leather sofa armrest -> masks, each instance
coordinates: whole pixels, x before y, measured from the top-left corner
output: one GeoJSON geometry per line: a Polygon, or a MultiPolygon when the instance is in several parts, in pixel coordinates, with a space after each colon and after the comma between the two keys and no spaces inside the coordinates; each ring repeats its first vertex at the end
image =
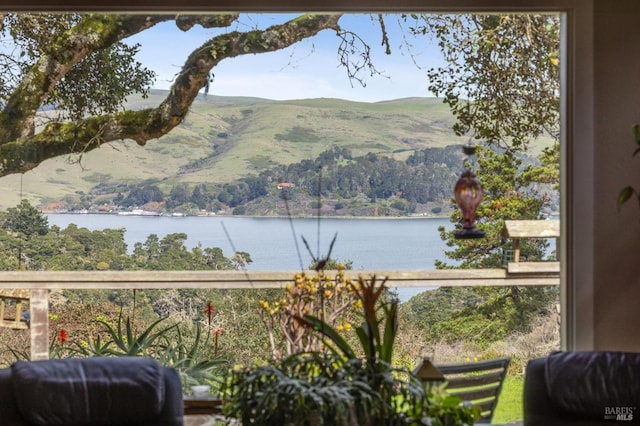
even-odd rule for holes
{"type": "Polygon", "coordinates": [[[548,418],[547,413],[553,411],[553,407],[546,391],[545,372],[546,363],[544,358],[537,358],[529,361],[525,371],[525,378],[523,396],[523,413],[525,421],[525,426],[532,426],[545,425],[544,420],[548,418]]]}
{"type": "Polygon", "coordinates": [[[11,379],[11,371],[10,367],[5,369],[0,369],[0,423],[4,426],[23,426],[24,424],[18,409],[13,390],[11,379]]]}
{"type": "Polygon", "coordinates": [[[184,396],[182,390],[182,384],[178,373],[174,368],[162,368],[165,384],[164,404],[161,412],[157,419],[145,426],[183,426],[184,406],[184,396]]]}
{"type": "Polygon", "coordinates": [[[525,371],[525,378],[523,396],[523,404],[524,426],[557,426],[575,424],[580,424],[579,420],[577,423],[568,418],[565,418],[556,408],[550,398],[547,391],[546,372],[546,366],[547,358],[537,358],[529,361],[525,371]]]}

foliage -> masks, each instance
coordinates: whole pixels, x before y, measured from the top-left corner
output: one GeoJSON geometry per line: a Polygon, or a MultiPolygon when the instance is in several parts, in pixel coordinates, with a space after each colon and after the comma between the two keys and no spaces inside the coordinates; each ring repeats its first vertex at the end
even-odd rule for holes
{"type": "Polygon", "coordinates": [[[226,416],[241,419],[243,424],[267,425],[279,424],[290,425],[308,425],[312,418],[318,425],[349,425],[356,424],[356,407],[364,407],[363,414],[368,414],[378,400],[366,382],[350,377],[346,371],[338,371],[335,366],[337,361],[331,357],[316,353],[311,354],[299,353],[286,358],[278,363],[250,368],[237,368],[233,369],[223,389],[225,398],[228,402],[224,405],[223,410],[226,416]]]}
{"type": "MultiPolygon", "coordinates": [[[[618,210],[632,197],[636,198],[640,205],[640,193],[632,186],[627,186],[619,192],[617,197],[616,204],[618,210]]],[[[633,152],[632,157],[635,157],[640,151],[640,125],[638,123],[632,127],[632,132],[633,138],[635,142],[638,146],[633,152]]]]}
{"type": "MultiPolygon", "coordinates": [[[[68,339],[68,332],[64,329],[58,329],[53,335],[49,344],[49,358],[66,358],[73,357],[77,354],[73,347],[67,343],[68,339]]],[[[30,354],[27,350],[23,350],[15,347],[8,346],[6,351],[13,356],[15,361],[21,360],[28,361],[31,359],[30,354]]]]}
{"type": "MultiPolygon", "coordinates": [[[[0,55],[0,67],[3,71],[0,94],[0,165],[0,175],[24,172],[33,168],[48,158],[74,153],[79,156],[108,142],[131,139],[142,145],[169,132],[183,121],[193,102],[202,89],[208,90],[212,69],[222,60],[241,55],[261,53],[283,49],[326,29],[333,29],[341,40],[347,36],[337,23],[341,15],[303,14],[283,23],[262,29],[252,28],[246,31],[223,31],[197,48],[186,58],[182,69],[178,72],[166,99],[154,108],[122,112],[124,100],[131,92],[146,94],[154,75],[133,59],[138,46],[127,46],[122,41],[161,22],[174,20],[180,30],[187,31],[197,24],[207,28],[229,28],[240,18],[237,14],[189,15],[99,14],[2,14],[0,26],[7,52],[16,51],[18,55],[0,55]],[[51,104],[60,110],[59,116],[49,114],[50,122],[36,129],[37,117],[45,109],[52,110],[51,104]]],[[[358,51],[346,50],[343,55],[358,55],[358,51]]]]}
{"type": "MultiPolygon", "coordinates": [[[[486,238],[479,240],[454,240],[453,233],[440,229],[442,239],[453,249],[445,251],[446,256],[459,262],[457,268],[500,268],[503,251],[511,247],[500,237],[504,219],[541,219],[541,211],[551,199],[539,189],[545,184],[557,189],[559,180],[559,19],[552,15],[519,14],[515,15],[411,15],[415,22],[414,33],[431,34],[438,42],[446,62],[443,67],[429,70],[430,85],[429,90],[437,96],[442,95],[457,120],[452,129],[458,135],[469,135],[491,147],[498,145],[502,150],[479,149],[477,174],[485,190],[484,200],[477,211],[478,227],[486,232],[486,238]],[[531,141],[543,135],[552,136],[554,143],[543,150],[538,164],[522,167],[522,158],[515,155],[514,151],[526,151],[531,141]]],[[[468,339],[477,339],[482,345],[517,330],[522,331],[529,329],[532,319],[558,295],[543,288],[496,288],[471,289],[477,301],[450,313],[444,322],[427,322],[433,339],[443,338],[449,341],[460,330],[465,330],[468,339]]],[[[546,247],[545,240],[525,240],[521,251],[531,260],[541,260],[546,247]]],[[[452,222],[459,223],[462,216],[457,208],[452,215],[452,222]]],[[[436,262],[438,268],[451,268],[445,262],[436,262]]],[[[451,289],[451,293],[460,296],[465,290],[451,289]]]]}
{"type": "Polygon", "coordinates": [[[91,231],[73,224],[64,229],[54,226],[48,227],[48,220],[44,214],[30,205],[29,201],[23,200],[18,207],[0,213],[0,270],[202,270],[223,270],[238,269],[252,262],[249,253],[243,252],[235,253],[232,258],[226,258],[220,248],[203,247],[199,245],[189,250],[185,246],[187,235],[183,233],[168,234],[161,239],[155,234],[149,235],[144,243],[137,242],[134,246],[133,253],[129,254],[124,238],[125,229],[107,229],[100,231],[91,231]]]}
{"type": "Polygon", "coordinates": [[[379,283],[375,275],[367,279],[360,276],[356,284],[350,281],[346,283],[352,290],[359,302],[357,306],[362,308],[363,312],[361,316],[363,323],[355,328],[361,351],[354,350],[340,334],[339,330],[334,328],[323,320],[307,313],[302,317],[294,317],[297,321],[326,337],[325,343],[331,350],[347,359],[356,359],[358,353],[362,352],[369,365],[375,365],[378,360],[390,365],[392,360],[393,348],[397,331],[398,300],[386,300],[385,288],[386,278],[379,283]]]}
{"type": "Polygon", "coordinates": [[[323,336],[329,352],[318,351],[295,353],[285,358],[262,365],[234,368],[223,386],[223,398],[227,401],[223,409],[226,416],[240,419],[243,424],[269,425],[274,424],[297,425],[366,425],[471,424],[477,414],[476,410],[463,406],[459,398],[445,396],[438,399],[435,394],[428,393],[416,377],[408,370],[391,368],[391,364],[397,325],[397,301],[385,298],[385,280],[379,281],[373,276],[367,279],[360,277],[357,283],[349,283],[360,302],[362,325],[354,328],[362,350],[357,351],[350,346],[338,330],[319,318],[309,315],[294,318],[303,326],[323,336]],[[356,352],[362,352],[365,356],[361,357],[356,352]]]}
{"type": "MultiPolygon", "coordinates": [[[[159,361],[163,365],[175,368],[181,376],[183,387],[187,390],[190,385],[204,383],[218,383],[217,374],[225,361],[215,356],[209,356],[203,359],[202,349],[207,344],[202,338],[202,329],[198,323],[195,327],[195,335],[186,337],[178,322],[162,327],[159,324],[169,321],[169,317],[162,317],[154,321],[141,331],[137,333],[131,323],[131,317],[123,318],[121,312],[115,325],[106,320],[98,319],[97,323],[103,327],[105,339],[101,338],[102,334],[98,331],[95,338],[90,337],[86,342],[76,342],[75,356],[130,356],[151,357],[159,361]]],[[[55,351],[51,354],[55,358],[55,351]]]]}
{"type": "Polygon", "coordinates": [[[552,302],[558,299],[558,290],[554,287],[535,287],[476,288],[470,287],[458,287],[440,288],[415,296],[403,306],[403,313],[407,316],[406,320],[418,325],[424,338],[432,344],[441,343],[453,344],[457,342],[473,343],[481,350],[516,333],[528,333],[537,319],[548,314],[548,309],[552,302]]]}
{"type": "MultiPolygon", "coordinates": [[[[442,341],[449,342],[462,338],[467,341],[474,341],[482,346],[515,332],[525,332],[529,330],[534,319],[545,312],[550,302],[558,297],[557,290],[540,287],[478,287],[469,289],[455,288],[439,289],[413,301],[413,305],[419,305],[420,323],[432,342],[442,341]]],[[[440,227],[440,236],[451,249],[445,250],[445,255],[458,263],[454,266],[442,261],[436,261],[436,268],[501,268],[504,250],[512,249],[511,242],[503,239],[504,220],[541,219],[541,211],[548,199],[545,194],[539,192],[530,180],[535,174],[536,165],[524,170],[522,158],[510,151],[500,151],[480,146],[477,150],[477,174],[483,185],[485,195],[477,213],[477,225],[486,232],[486,238],[470,240],[456,240],[452,232],[440,227]]],[[[521,241],[521,255],[529,260],[543,260],[549,243],[543,239],[527,239],[521,241]]],[[[460,223],[461,213],[457,208],[451,220],[456,223],[460,223]]]]}
{"type": "MultiPolygon", "coordinates": [[[[130,46],[118,41],[102,49],[93,51],[74,65],[58,83],[55,90],[50,92],[44,102],[45,105],[56,105],[63,119],[79,119],[88,115],[116,112],[129,94],[138,93],[146,95],[155,75],[134,59],[140,45],[130,46]]],[[[1,27],[3,36],[10,36],[21,55],[16,56],[1,55],[0,67],[3,71],[0,92],[0,98],[4,105],[20,84],[22,76],[42,58],[56,42],[55,37],[83,24],[83,16],[76,14],[6,14],[1,27]]]]}
{"type": "Polygon", "coordinates": [[[222,366],[226,364],[226,360],[219,358],[215,350],[212,356],[203,358],[201,351],[202,347],[206,345],[202,340],[202,327],[198,324],[195,325],[195,336],[190,344],[186,339],[180,329],[176,327],[177,337],[163,338],[155,349],[155,358],[163,365],[170,367],[175,368],[181,376],[183,387],[188,389],[191,385],[195,385],[204,383],[217,385],[213,390],[216,391],[221,382],[219,375],[222,366]]]}
{"type": "MultiPolygon", "coordinates": [[[[225,184],[198,184],[194,186],[184,183],[179,183],[169,189],[166,195],[158,186],[159,182],[153,183],[146,181],[115,188],[101,184],[94,187],[84,201],[79,200],[65,204],[68,209],[78,208],[85,201],[93,206],[99,201],[109,200],[118,208],[140,207],[153,202],[161,203],[163,210],[193,212],[194,207],[212,209],[215,200],[232,208],[243,207],[246,213],[248,203],[282,198],[284,190],[278,190],[275,183],[284,181],[295,184],[295,189],[286,189],[295,201],[296,196],[305,195],[302,199],[318,197],[318,169],[323,171],[321,194],[324,199],[336,199],[349,200],[363,195],[376,200],[391,200],[390,204],[400,215],[411,213],[411,205],[416,203],[425,204],[431,202],[446,203],[457,178],[455,168],[460,164],[462,155],[459,145],[451,145],[444,148],[436,147],[413,151],[405,160],[398,160],[386,155],[370,153],[364,156],[353,156],[348,149],[335,147],[320,153],[317,158],[287,165],[275,165],[260,172],[225,184]]],[[[310,201],[310,207],[315,210],[326,204],[317,200],[310,201]]],[[[336,202],[334,209],[338,210],[345,207],[345,202],[336,202]]]]}
{"type": "Polygon", "coordinates": [[[331,326],[341,330],[350,329],[349,315],[357,304],[358,299],[350,279],[346,278],[344,274],[344,265],[340,264],[337,269],[338,273],[333,277],[321,271],[312,275],[302,272],[295,275],[293,283],[287,283],[284,290],[284,295],[281,299],[271,302],[260,300],[261,316],[263,322],[267,328],[274,358],[279,358],[275,333],[276,327],[282,332],[286,346],[286,355],[297,353],[321,350],[322,342],[313,330],[300,324],[299,318],[305,315],[314,314],[331,326]]]}
{"type": "Polygon", "coordinates": [[[97,321],[104,326],[112,344],[116,347],[111,349],[110,345],[106,348],[105,353],[109,355],[120,356],[147,356],[154,347],[155,341],[161,338],[173,329],[177,327],[177,323],[159,330],[155,330],[157,326],[168,318],[160,318],[152,323],[139,335],[135,336],[132,329],[130,318],[126,318],[123,325],[123,319],[121,314],[115,327],[102,319],[97,321]]]}
{"type": "Polygon", "coordinates": [[[443,101],[449,106],[457,121],[453,128],[457,135],[470,135],[476,139],[499,145],[510,150],[525,150],[530,141],[546,133],[557,139],[559,134],[559,93],[560,27],[559,18],[551,14],[522,14],[494,15],[476,14],[452,14],[410,15],[413,20],[412,33],[417,34],[428,34],[435,38],[443,54],[446,65],[428,70],[429,90],[437,96],[444,95],[443,101]]]}
{"type": "Polygon", "coordinates": [[[38,210],[34,207],[26,200],[22,200],[18,206],[9,208],[2,214],[1,218],[2,228],[9,231],[21,234],[26,238],[36,235],[45,235],[48,231],[48,219],[38,210]]]}
{"type": "MultiPolygon", "coordinates": [[[[453,231],[446,232],[444,228],[440,228],[441,238],[453,249],[445,251],[445,255],[450,259],[459,261],[459,268],[495,268],[501,266],[503,249],[511,248],[501,235],[505,220],[542,219],[541,210],[549,200],[544,193],[540,193],[531,186],[531,182],[524,179],[521,174],[522,159],[511,152],[498,152],[488,148],[479,147],[476,151],[478,165],[476,173],[482,183],[484,192],[483,201],[477,210],[477,226],[486,232],[486,238],[474,240],[455,240],[453,231]]],[[[541,260],[548,243],[542,239],[529,239],[523,242],[522,252],[529,260],[541,260]]],[[[453,223],[460,223],[461,213],[457,208],[451,219],[453,223]]],[[[445,268],[449,267],[445,262],[436,262],[436,267],[445,268]]]]}

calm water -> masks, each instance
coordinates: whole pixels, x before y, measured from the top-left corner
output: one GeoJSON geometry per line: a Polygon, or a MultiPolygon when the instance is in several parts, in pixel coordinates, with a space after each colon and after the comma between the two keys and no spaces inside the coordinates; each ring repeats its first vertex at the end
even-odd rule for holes
{"type": "MultiPolygon", "coordinates": [[[[49,225],[59,225],[62,229],[72,223],[93,230],[126,228],[125,239],[131,251],[135,242],[144,242],[149,234],[156,234],[161,238],[170,233],[182,232],[188,235],[187,246],[220,247],[228,257],[235,250],[249,252],[253,260],[247,269],[255,271],[298,270],[307,268],[312,262],[312,258],[302,242],[302,235],[306,239],[314,256],[325,257],[333,236],[338,233],[331,257],[342,261],[353,260],[353,269],[374,270],[403,269],[434,269],[435,259],[445,260],[443,253],[445,246],[436,230],[440,225],[452,230],[453,224],[447,219],[347,219],[323,218],[318,225],[318,219],[258,218],[234,217],[164,217],[66,214],[48,214],[49,225]]],[[[401,300],[425,289],[406,288],[400,290],[401,300]]]]}

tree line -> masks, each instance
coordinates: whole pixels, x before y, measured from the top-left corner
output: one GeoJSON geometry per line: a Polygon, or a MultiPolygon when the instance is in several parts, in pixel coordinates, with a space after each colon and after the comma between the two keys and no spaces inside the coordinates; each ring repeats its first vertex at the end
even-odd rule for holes
{"type": "Polygon", "coordinates": [[[156,234],[149,235],[145,242],[136,242],[133,250],[129,252],[124,236],[126,229],[87,230],[71,223],[65,230],[55,225],[49,226],[47,217],[24,199],[19,205],[0,213],[0,270],[8,271],[15,270],[82,270],[86,271],[101,270],[223,270],[236,269],[251,262],[250,254],[242,252],[236,253],[230,258],[224,256],[222,249],[197,246],[189,250],[185,245],[188,236],[183,233],[171,233],[160,239],[156,234]]]}
{"type": "MultiPolygon", "coordinates": [[[[399,160],[380,154],[370,153],[355,158],[348,148],[334,147],[321,153],[317,158],[287,165],[279,165],[250,176],[235,181],[222,184],[196,184],[180,183],[164,191],[158,181],[145,181],[138,184],[124,183],[119,184],[103,183],[93,188],[88,195],[71,202],[68,209],[88,208],[99,199],[105,204],[110,195],[112,203],[124,209],[140,207],[154,203],[167,211],[182,211],[197,210],[218,211],[226,206],[235,209],[235,214],[242,214],[242,206],[260,199],[287,196],[293,204],[297,195],[307,198],[315,198],[343,200],[342,205],[348,200],[363,196],[373,203],[382,200],[398,200],[407,205],[424,204],[430,202],[448,203],[451,198],[452,190],[463,166],[463,155],[460,145],[452,145],[442,148],[437,147],[414,151],[404,160],[399,160]],[[283,183],[287,185],[284,191],[277,191],[278,185],[283,183]]],[[[525,164],[531,164],[534,160],[523,154],[525,164]]]]}

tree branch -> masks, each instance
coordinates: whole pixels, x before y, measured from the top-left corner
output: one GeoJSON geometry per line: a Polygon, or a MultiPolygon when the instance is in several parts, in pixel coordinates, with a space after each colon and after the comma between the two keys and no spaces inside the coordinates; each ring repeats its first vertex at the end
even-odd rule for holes
{"type": "Polygon", "coordinates": [[[183,121],[192,103],[208,79],[211,69],[224,59],[242,55],[268,52],[280,50],[327,29],[339,30],[338,21],[341,14],[325,15],[308,14],[298,17],[284,24],[245,33],[233,32],[214,37],[191,53],[171,88],[167,98],[156,108],[90,117],[77,122],[48,124],[39,134],[33,134],[35,113],[57,81],[61,79],[71,66],[93,49],[103,48],[114,42],[169,18],[165,17],[123,16],[107,15],[88,23],[59,42],[63,51],[70,55],[68,59],[63,55],[49,55],[32,68],[29,78],[25,78],[0,115],[0,148],[0,176],[29,171],[46,159],[65,154],[88,152],[107,142],[125,139],[134,139],[140,145],[166,134],[183,121]],[[109,29],[96,30],[97,40],[91,40],[89,28],[97,28],[96,22],[104,22],[109,29]]]}

